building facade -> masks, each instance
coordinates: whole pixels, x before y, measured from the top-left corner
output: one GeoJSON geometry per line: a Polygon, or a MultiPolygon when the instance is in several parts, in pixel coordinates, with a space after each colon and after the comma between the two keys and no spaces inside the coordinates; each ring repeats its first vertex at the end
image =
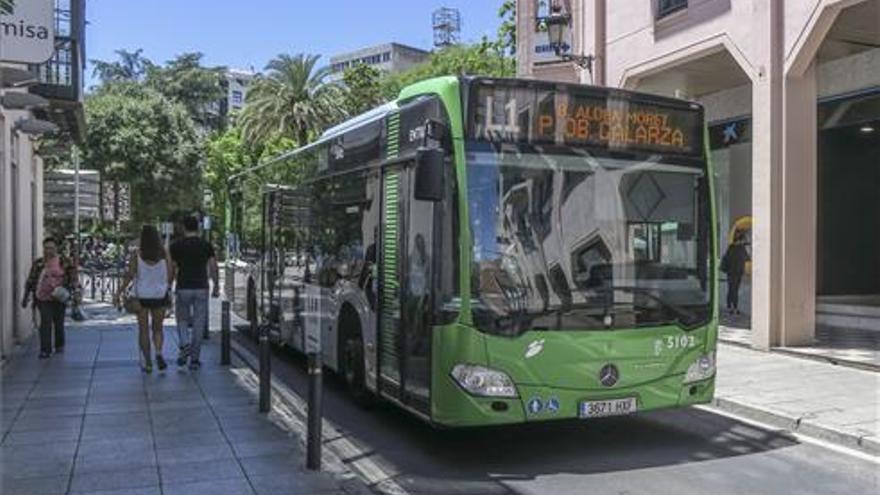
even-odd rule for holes
{"type": "Polygon", "coordinates": [[[619,87],[700,101],[706,109],[718,202],[719,244],[722,250],[736,229],[747,234],[752,259],[744,290],[747,303],[744,317],[728,317],[729,325],[750,327],[753,345],[758,348],[809,344],[814,340],[817,324],[880,329],[880,181],[880,0],[572,0],[518,0],[518,71],[521,76],[619,87]],[[566,60],[549,47],[542,20],[554,6],[571,15],[569,54],[595,56],[594,63],[581,67],[566,60]]]}
{"type": "Polygon", "coordinates": [[[244,105],[247,94],[247,88],[256,76],[255,72],[235,69],[231,69],[226,72],[223,84],[225,92],[225,99],[220,103],[223,115],[227,115],[232,112],[240,111],[244,105]]]}
{"type": "Polygon", "coordinates": [[[47,62],[35,66],[0,63],[0,176],[0,359],[8,356],[16,346],[30,337],[34,330],[31,310],[20,307],[27,272],[33,259],[41,254],[44,216],[43,185],[44,165],[40,153],[47,145],[40,137],[50,133],[64,144],[82,140],[84,129],[82,78],[84,67],[85,0],[55,0],[54,53],[47,62]]]}
{"type": "Polygon", "coordinates": [[[345,70],[357,64],[366,64],[386,72],[393,73],[400,72],[426,61],[431,53],[427,51],[393,42],[365,48],[346,53],[335,55],[330,58],[330,65],[333,78],[340,79],[345,70]]]}

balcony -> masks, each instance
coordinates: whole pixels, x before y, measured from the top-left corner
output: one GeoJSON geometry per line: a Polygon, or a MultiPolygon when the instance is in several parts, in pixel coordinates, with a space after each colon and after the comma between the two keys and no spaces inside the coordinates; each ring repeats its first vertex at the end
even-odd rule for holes
{"type": "Polygon", "coordinates": [[[55,52],[51,59],[43,64],[30,66],[28,70],[37,75],[39,83],[31,88],[31,92],[50,100],[51,105],[48,109],[40,111],[38,117],[50,120],[61,126],[62,130],[77,138],[81,137],[84,125],[82,108],[83,90],[83,75],[85,63],[84,47],[85,43],[85,0],[56,0],[55,17],[55,52]]]}

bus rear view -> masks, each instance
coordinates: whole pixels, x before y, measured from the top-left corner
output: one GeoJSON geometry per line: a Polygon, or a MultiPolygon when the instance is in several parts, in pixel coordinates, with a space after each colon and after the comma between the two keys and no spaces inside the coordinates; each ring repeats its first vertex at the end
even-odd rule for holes
{"type": "Polygon", "coordinates": [[[688,102],[601,88],[527,81],[472,80],[466,92],[464,151],[470,253],[471,325],[485,340],[486,366],[462,363],[451,369],[451,376],[473,401],[455,401],[461,409],[447,413],[492,417],[492,390],[500,401],[518,403],[509,420],[536,421],[569,418],[591,418],[710,402],[714,389],[716,335],[714,253],[711,177],[705,146],[702,107],[688,102]],[[495,382],[495,387],[471,386],[495,382]]]}

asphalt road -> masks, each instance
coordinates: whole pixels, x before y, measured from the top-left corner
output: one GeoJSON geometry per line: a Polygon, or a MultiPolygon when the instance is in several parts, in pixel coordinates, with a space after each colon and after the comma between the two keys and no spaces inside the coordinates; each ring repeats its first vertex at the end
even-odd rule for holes
{"type": "MultiPolygon", "coordinates": [[[[396,473],[394,480],[410,494],[548,494],[552,495],[581,494],[661,495],[706,494],[716,495],[739,494],[855,495],[880,494],[880,465],[833,450],[699,409],[665,411],[583,422],[559,422],[536,425],[457,431],[437,430],[385,403],[365,409],[350,399],[340,381],[327,374],[324,408],[325,416],[354,440],[388,473],[396,473]]],[[[275,349],[271,370],[302,398],[307,396],[307,378],[304,358],[289,350],[275,349]]],[[[235,338],[254,352],[254,341],[237,333],[235,338]]]]}

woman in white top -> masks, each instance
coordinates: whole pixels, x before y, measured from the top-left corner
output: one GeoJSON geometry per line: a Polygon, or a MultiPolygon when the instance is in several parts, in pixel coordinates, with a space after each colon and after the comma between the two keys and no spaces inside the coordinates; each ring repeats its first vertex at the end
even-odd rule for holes
{"type": "Polygon", "coordinates": [[[143,372],[152,373],[152,364],[149,333],[149,329],[151,325],[157,367],[162,371],[168,366],[162,354],[163,346],[163,322],[166,311],[170,304],[169,290],[171,281],[170,263],[166,251],[162,245],[158,230],[153,225],[144,225],[141,231],[139,249],[133,254],[129,263],[129,269],[122,283],[120,292],[117,296],[117,304],[121,304],[123,292],[132,284],[132,294],[137,300],[136,311],[139,329],[139,345],[144,358],[143,372]]]}

